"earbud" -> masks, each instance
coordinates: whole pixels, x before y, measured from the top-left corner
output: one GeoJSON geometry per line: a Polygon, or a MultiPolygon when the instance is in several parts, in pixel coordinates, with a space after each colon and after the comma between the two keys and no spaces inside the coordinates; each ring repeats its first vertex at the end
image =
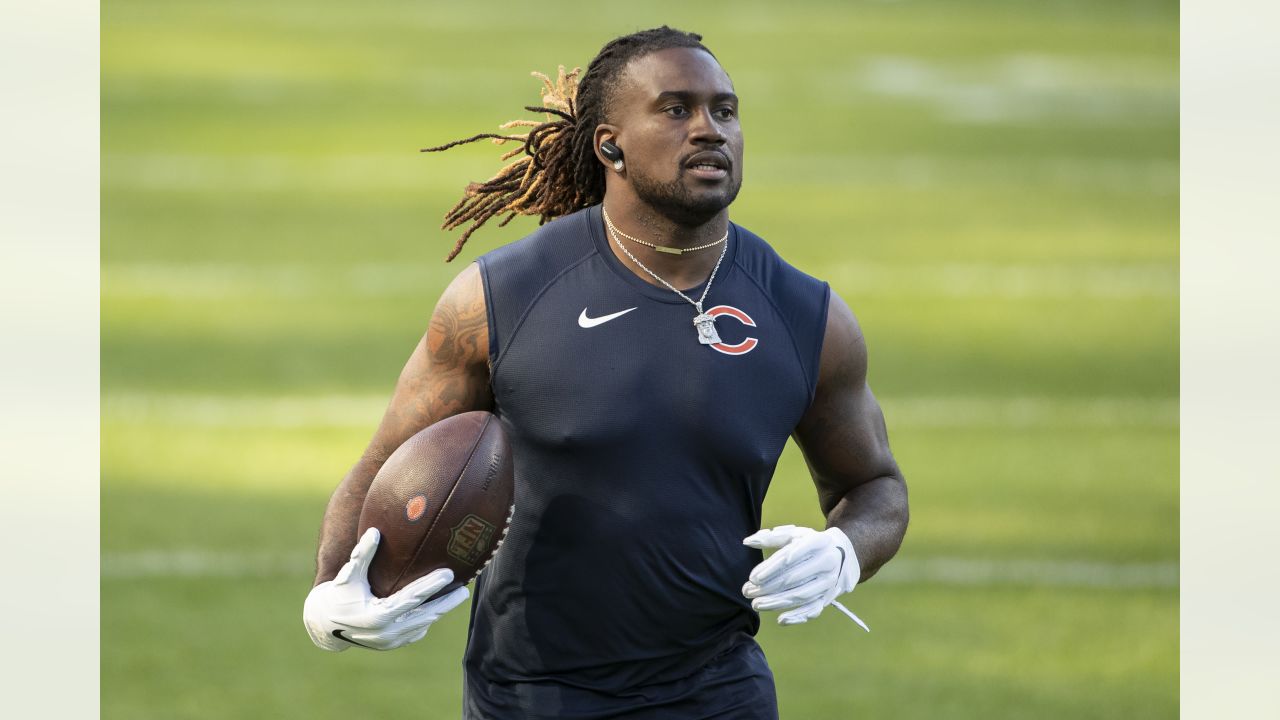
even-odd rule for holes
{"type": "Polygon", "coordinates": [[[624,165],[622,158],[623,154],[620,148],[611,141],[606,140],[601,143],[600,148],[602,154],[612,162],[615,171],[621,172],[624,165]]]}
{"type": "Polygon", "coordinates": [[[623,154],[620,148],[618,148],[611,140],[606,140],[601,143],[600,149],[602,154],[611,161],[615,162],[622,159],[623,154]]]}

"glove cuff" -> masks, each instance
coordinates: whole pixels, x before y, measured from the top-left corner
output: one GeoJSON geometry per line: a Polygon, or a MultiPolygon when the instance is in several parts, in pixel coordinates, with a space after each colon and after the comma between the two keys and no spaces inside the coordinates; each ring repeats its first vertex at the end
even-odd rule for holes
{"type": "Polygon", "coordinates": [[[327,623],[323,620],[321,611],[317,606],[323,603],[322,594],[328,592],[333,581],[327,581],[312,588],[304,602],[303,617],[304,625],[313,643],[318,647],[324,650],[334,652],[341,652],[349,648],[350,644],[333,639],[328,633],[327,623]]]}
{"type": "Polygon", "coordinates": [[[839,527],[831,527],[822,532],[832,538],[837,548],[841,550],[844,557],[836,586],[839,593],[843,594],[852,591],[858,583],[861,574],[859,561],[849,537],[839,527]]]}

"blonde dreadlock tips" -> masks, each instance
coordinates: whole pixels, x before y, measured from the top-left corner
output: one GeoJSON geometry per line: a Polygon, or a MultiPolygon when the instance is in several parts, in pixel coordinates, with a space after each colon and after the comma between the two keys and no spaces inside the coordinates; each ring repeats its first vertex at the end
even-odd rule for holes
{"type": "Polygon", "coordinates": [[[482,139],[490,139],[495,146],[518,140],[523,145],[504,152],[499,159],[504,163],[522,153],[526,156],[506,164],[493,177],[482,183],[472,182],[467,185],[463,198],[446,213],[442,229],[451,230],[470,223],[445,260],[450,261],[458,255],[470,235],[495,216],[508,215],[499,226],[504,226],[516,215],[540,215],[540,224],[590,205],[575,188],[571,151],[576,125],[575,102],[581,68],[566,72],[565,66],[559,66],[556,80],[536,71],[531,75],[542,80],[541,106],[528,106],[526,110],[545,113],[546,121],[523,119],[510,120],[498,127],[503,130],[521,127],[530,129],[522,134],[483,133],[436,147],[422,148],[422,152],[437,152],[482,139]]]}

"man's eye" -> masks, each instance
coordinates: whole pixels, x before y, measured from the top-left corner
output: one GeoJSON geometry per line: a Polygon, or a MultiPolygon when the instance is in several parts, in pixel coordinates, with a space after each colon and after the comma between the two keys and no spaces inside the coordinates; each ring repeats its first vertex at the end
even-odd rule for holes
{"type": "Polygon", "coordinates": [[[682,106],[674,106],[667,108],[665,112],[675,117],[682,117],[687,113],[687,109],[682,106]]]}
{"type": "Polygon", "coordinates": [[[727,120],[733,118],[736,114],[736,109],[729,107],[718,108],[717,112],[721,118],[727,120]]]}

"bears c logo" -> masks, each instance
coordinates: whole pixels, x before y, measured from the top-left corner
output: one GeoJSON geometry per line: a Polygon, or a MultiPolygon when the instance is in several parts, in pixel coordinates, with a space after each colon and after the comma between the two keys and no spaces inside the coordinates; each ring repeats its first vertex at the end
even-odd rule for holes
{"type": "MultiPolygon", "coordinates": [[[[748,337],[739,343],[731,345],[722,342],[709,345],[714,349],[724,354],[733,355],[741,355],[749,352],[757,346],[759,341],[754,337],[748,337]]],[[[746,326],[756,327],[754,320],[745,312],[735,307],[726,305],[719,305],[707,310],[707,314],[713,317],[727,315],[736,319],[746,326]]]]}

